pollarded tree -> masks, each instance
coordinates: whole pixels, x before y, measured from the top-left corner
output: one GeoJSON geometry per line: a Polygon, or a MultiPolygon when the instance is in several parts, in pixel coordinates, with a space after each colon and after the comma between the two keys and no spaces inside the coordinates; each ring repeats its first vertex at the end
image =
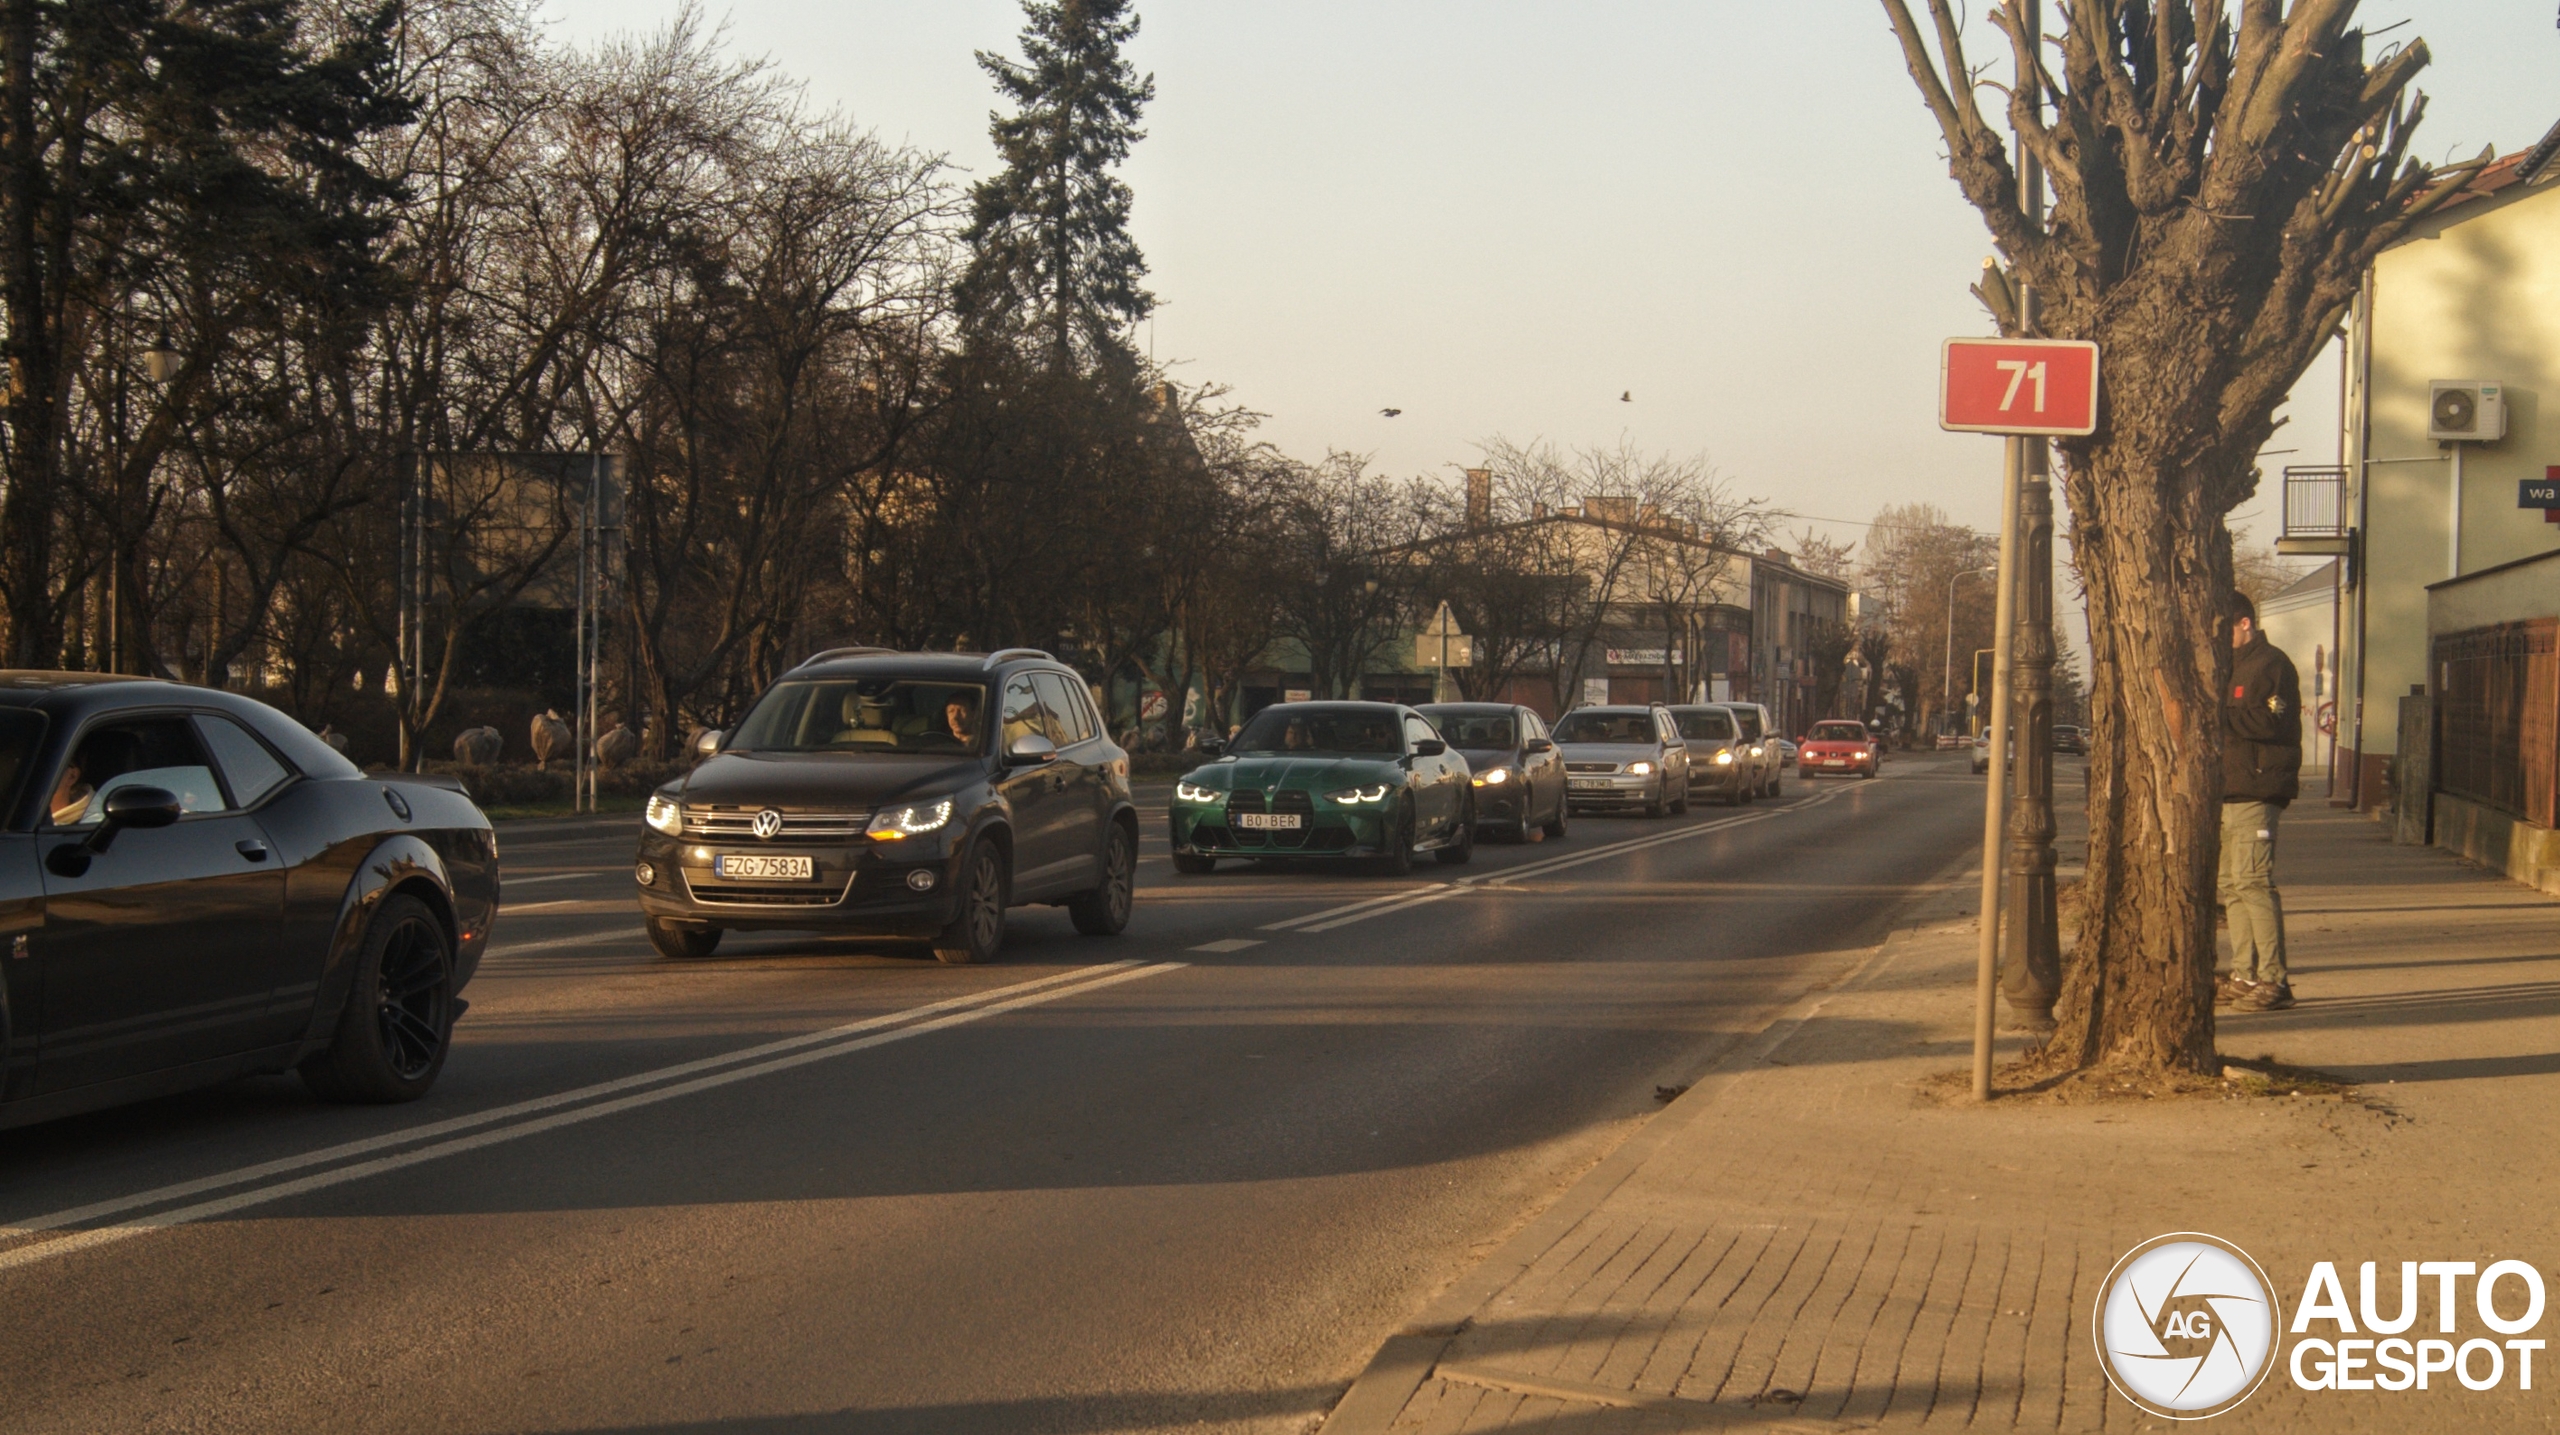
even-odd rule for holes
{"type": "Polygon", "coordinates": [[[1154,93],[1152,77],[1139,77],[1120,52],[1140,25],[1124,0],[1026,0],[1021,63],[983,51],[975,57],[1016,111],[990,119],[1000,168],[972,189],[971,259],[957,294],[963,317],[979,330],[1033,335],[1060,368],[1082,358],[1125,355],[1124,334],[1151,311],[1154,298],[1141,286],[1147,265],[1127,229],[1133,194],[1112,172],[1142,135],[1137,118],[1154,93]]]}
{"type": "Polygon", "coordinates": [[[1992,10],[2017,67],[2004,120],[2051,176],[2054,205],[2049,225],[2022,215],[2017,159],[1982,108],[1953,0],[1926,0],[1931,36],[1903,0],[1882,0],[1912,74],[1940,127],[1960,191],[1984,216],[2010,270],[1986,273],[1985,296],[2011,333],[2019,330],[2009,280],[2035,287],[2034,333],[2099,343],[2106,386],[2097,432],[2061,443],[2076,565],[2087,593],[2092,641],[2088,918],[2066,978],[2058,1031],[2038,1060],[2049,1071],[2102,1064],[2147,1071],[2207,1071],[2213,1066],[2212,933],[2221,787],[2219,701],[2232,656],[2222,615],[2234,572],[2225,516],[2255,491],[2254,457],[2275,427],[2273,411],[2335,329],[2373,256],[2459,189],[2477,163],[2436,171],[2407,155],[2425,101],[2407,90],[2429,53],[2415,40],[2368,63],[2350,0],[2221,0],[2075,0],[2049,56],[2033,40],[2027,0],[2003,0],[1992,10]]]}

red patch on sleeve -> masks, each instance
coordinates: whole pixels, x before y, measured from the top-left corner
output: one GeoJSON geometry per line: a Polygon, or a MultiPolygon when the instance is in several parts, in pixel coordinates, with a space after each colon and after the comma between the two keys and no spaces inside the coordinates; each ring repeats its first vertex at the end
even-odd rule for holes
{"type": "Polygon", "coordinates": [[[2245,700],[2245,684],[2235,684],[2231,694],[2234,700],[2245,700]]]}

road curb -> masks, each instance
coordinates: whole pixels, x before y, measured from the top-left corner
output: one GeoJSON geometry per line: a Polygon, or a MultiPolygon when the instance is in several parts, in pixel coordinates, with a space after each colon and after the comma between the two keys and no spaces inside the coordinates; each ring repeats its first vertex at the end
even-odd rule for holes
{"type": "MultiPolygon", "coordinates": [[[[1920,909],[1849,966],[1785,1005],[1764,1025],[1719,1053],[1667,1108],[1605,1156],[1549,1207],[1434,1298],[1420,1313],[1384,1341],[1319,1428],[1319,1435],[1382,1435],[1433,1373],[1449,1346],[1490,1300],[1610,1197],[1663,1146],[1701,1120],[1725,1090],[1784,1046],[1836,996],[1874,975],[1919,933],[1949,919],[1929,912],[1944,897],[1935,893],[1912,903],[1920,909]]],[[[1948,866],[1971,868],[1979,858],[1968,853],[1948,866]]],[[[1738,1423],[1755,1423],[1749,1414],[1736,1411],[1738,1423]]],[[[1945,880],[1944,870],[1930,880],[1934,888],[1945,880]]]]}

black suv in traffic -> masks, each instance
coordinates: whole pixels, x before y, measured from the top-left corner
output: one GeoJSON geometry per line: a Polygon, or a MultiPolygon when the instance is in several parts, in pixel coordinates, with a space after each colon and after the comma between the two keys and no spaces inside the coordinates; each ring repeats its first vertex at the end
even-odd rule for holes
{"type": "Polygon", "coordinates": [[[697,746],[703,761],[650,798],[633,874],[652,943],[668,957],[707,957],[726,929],[791,929],[926,942],[945,963],[986,962],[1002,945],[1005,908],[1034,902],[1066,907],[1080,933],[1117,934],[1130,917],[1138,832],[1125,752],[1109,740],[1082,677],[1044,652],[1013,648],[990,655],[905,653],[857,647],[821,653],[777,680],[730,733],[706,733],[697,746]]]}

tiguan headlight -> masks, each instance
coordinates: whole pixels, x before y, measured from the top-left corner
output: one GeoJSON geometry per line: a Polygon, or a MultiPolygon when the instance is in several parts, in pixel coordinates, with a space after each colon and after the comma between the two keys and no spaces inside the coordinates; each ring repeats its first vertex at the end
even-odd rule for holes
{"type": "Polygon", "coordinates": [[[663,795],[652,794],[646,804],[645,821],[650,828],[665,835],[680,836],[683,828],[683,810],[680,803],[663,795]]]}
{"type": "Polygon", "coordinates": [[[875,814],[866,828],[866,835],[875,840],[892,841],[923,835],[939,830],[950,821],[954,806],[952,798],[882,809],[875,814]]]}

